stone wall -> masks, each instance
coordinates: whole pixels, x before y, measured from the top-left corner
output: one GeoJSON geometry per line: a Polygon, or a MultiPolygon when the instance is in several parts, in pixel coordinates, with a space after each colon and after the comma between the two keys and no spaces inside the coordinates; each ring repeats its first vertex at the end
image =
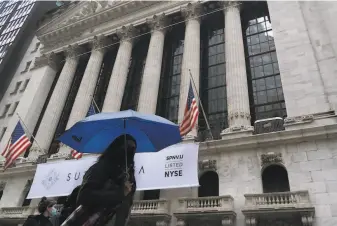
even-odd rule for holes
{"type": "Polygon", "coordinates": [[[244,217],[241,211],[245,201],[244,194],[259,193],[263,193],[261,174],[261,155],[272,152],[277,153],[281,153],[288,174],[291,191],[305,190],[309,191],[311,201],[314,206],[316,211],[315,218],[316,226],[324,226],[337,225],[337,139],[326,139],[313,141],[281,145],[264,148],[236,151],[223,153],[219,156],[218,171],[220,183],[220,195],[229,195],[233,196],[235,203],[235,211],[237,214],[237,226],[244,226],[244,217]]]}

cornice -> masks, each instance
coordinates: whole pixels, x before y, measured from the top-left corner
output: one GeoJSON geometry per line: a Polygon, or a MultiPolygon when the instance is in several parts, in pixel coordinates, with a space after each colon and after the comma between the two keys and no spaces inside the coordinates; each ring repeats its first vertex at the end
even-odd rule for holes
{"type": "MultiPolygon", "coordinates": [[[[256,135],[252,135],[243,137],[226,139],[220,140],[216,140],[200,143],[199,154],[201,156],[209,156],[218,153],[225,152],[229,152],[237,150],[246,150],[248,149],[253,150],[270,146],[274,146],[300,142],[331,138],[337,137],[337,124],[333,124],[329,125],[321,126],[292,130],[288,130],[270,133],[256,135]]],[[[37,166],[34,159],[22,159],[20,162],[16,163],[16,166],[8,169],[4,172],[0,172],[0,178],[6,178],[18,175],[34,175],[37,166]]],[[[67,160],[68,154],[64,153],[58,153],[49,158],[48,157],[48,162],[53,162],[67,160]]],[[[208,167],[214,168],[217,162],[207,162],[208,167]]],[[[87,154],[84,156],[96,156],[91,154],[87,154]]],[[[200,164],[205,163],[206,162],[201,160],[200,164]]]]}
{"type": "Polygon", "coordinates": [[[292,130],[288,130],[270,133],[246,136],[242,137],[225,139],[220,140],[216,140],[200,143],[200,147],[199,151],[201,156],[210,155],[208,154],[230,151],[248,149],[257,150],[255,149],[271,146],[282,145],[290,143],[295,143],[306,141],[310,141],[314,139],[325,139],[335,137],[337,137],[337,124],[330,124],[332,125],[319,126],[300,129],[292,130]]]}
{"type": "Polygon", "coordinates": [[[50,27],[45,30],[41,29],[37,35],[39,40],[44,44],[45,48],[47,48],[59,40],[70,39],[74,36],[80,36],[87,30],[91,30],[95,28],[95,26],[101,25],[103,23],[113,20],[118,19],[126,14],[132,13],[142,8],[150,6],[159,3],[154,1],[139,1],[117,2],[105,1],[107,2],[89,1],[91,2],[86,1],[77,5],[78,12],[73,15],[69,16],[71,18],[61,21],[55,21],[55,23],[59,22],[54,29],[50,31],[50,27]]]}
{"type": "MultiPolygon", "coordinates": [[[[149,5],[144,5],[141,7],[139,7],[128,13],[122,13],[120,12],[113,18],[101,20],[101,19],[98,20],[97,25],[92,25],[84,27],[82,26],[83,30],[79,31],[75,29],[70,29],[61,32],[56,36],[39,33],[38,38],[44,45],[43,49],[40,51],[43,53],[55,52],[56,53],[62,52],[64,47],[68,45],[76,43],[80,45],[90,42],[95,36],[103,35],[106,36],[116,34],[118,29],[124,26],[132,24],[136,26],[147,23],[148,19],[152,19],[154,15],[165,13],[165,15],[170,15],[181,11],[182,6],[188,5],[186,2],[176,1],[168,1],[166,2],[145,2],[149,5]]],[[[94,16],[100,18],[96,13],[94,16]]],[[[115,7],[113,10],[118,11],[115,7]]]]}

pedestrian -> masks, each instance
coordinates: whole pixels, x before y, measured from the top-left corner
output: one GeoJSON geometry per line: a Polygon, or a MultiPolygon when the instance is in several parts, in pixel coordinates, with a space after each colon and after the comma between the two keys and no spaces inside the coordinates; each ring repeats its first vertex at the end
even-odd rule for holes
{"type": "Polygon", "coordinates": [[[129,135],[122,135],[115,140],[104,152],[99,158],[97,162],[92,166],[88,170],[84,176],[83,180],[77,199],[77,204],[78,208],[70,215],[62,225],[63,226],[102,226],[107,224],[113,217],[116,213],[118,207],[125,206],[125,202],[128,203],[127,208],[123,207],[124,211],[120,211],[119,216],[123,216],[120,225],[115,224],[115,226],[124,226],[126,223],[132,203],[129,197],[132,197],[136,189],[136,185],[134,175],[134,158],[136,147],[136,141],[129,135]]]}
{"type": "Polygon", "coordinates": [[[27,219],[23,225],[24,226],[53,226],[52,222],[49,219],[54,216],[57,215],[57,211],[54,206],[56,203],[55,201],[51,200],[49,200],[45,197],[43,197],[39,203],[38,206],[38,210],[39,214],[37,215],[30,215],[27,219]]]}
{"type": "Polygon", "coordinates": [[[77,186],[67,198],[60,212],[59,223],[59,225],[63,225],[62,224],[70,215],[77,207],[76,201],[77,203],[77,198],[81,185],[77,186]]]}

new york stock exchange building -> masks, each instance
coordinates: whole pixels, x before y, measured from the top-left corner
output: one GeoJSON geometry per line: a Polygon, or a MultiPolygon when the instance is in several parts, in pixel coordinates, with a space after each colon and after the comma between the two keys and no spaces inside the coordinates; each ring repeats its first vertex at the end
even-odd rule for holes
{"type": "MultiPolygon", "coordinates": [[[[1,111],[6,110],[0,123],[5,128],[0,147],[4,148],[19,119],[12,111],[12,117],[7,117],[10,101],[19,101],[15,110],[35,137],[32,146],[23,157],[18,158],[14,166],[1,173],[0,226],[21,225],[27,216],[35,212],[38,201],[26,199],[38,163],[48,156],[47,163],[69,158],[70,149],[59,144],[56,140],[64,131],[85,117],[94,99],[101,112],[115,112],[128,109],[159,115],[179,124],[183,117],[190,82],[192,77],[205,112],[200,111],[197,128],[184,138],[184,142],[199,142],[199,187],[137,192],[131,214],[130,225],[151,226],[337,226],[337,57],[337,2],[260,1],[246,2],[227,1],[223,2],[149,1],[82,1],[72,2],[46,14],[31,44],[31,48],[41,43],[33,58],[29,50],[20,65],[26,65],[28,57],[32,62],[30,67],[13,78],[12,85],[24,76],[30,79],[25,91],[15,100],[10,86],[1,104],[1,111]]],[[[66,197],[55,197],[61,206],[66,197]]]]}

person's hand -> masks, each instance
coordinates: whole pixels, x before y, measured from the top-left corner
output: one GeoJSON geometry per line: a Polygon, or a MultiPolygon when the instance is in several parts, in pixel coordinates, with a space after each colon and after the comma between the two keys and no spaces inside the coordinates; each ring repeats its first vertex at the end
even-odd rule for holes
{"type": "Polygon", "coordinates": [[[131,192],[133,184],[131,182],[127,181],[124,183],[124,195],[126,196],[131,192]]]}

